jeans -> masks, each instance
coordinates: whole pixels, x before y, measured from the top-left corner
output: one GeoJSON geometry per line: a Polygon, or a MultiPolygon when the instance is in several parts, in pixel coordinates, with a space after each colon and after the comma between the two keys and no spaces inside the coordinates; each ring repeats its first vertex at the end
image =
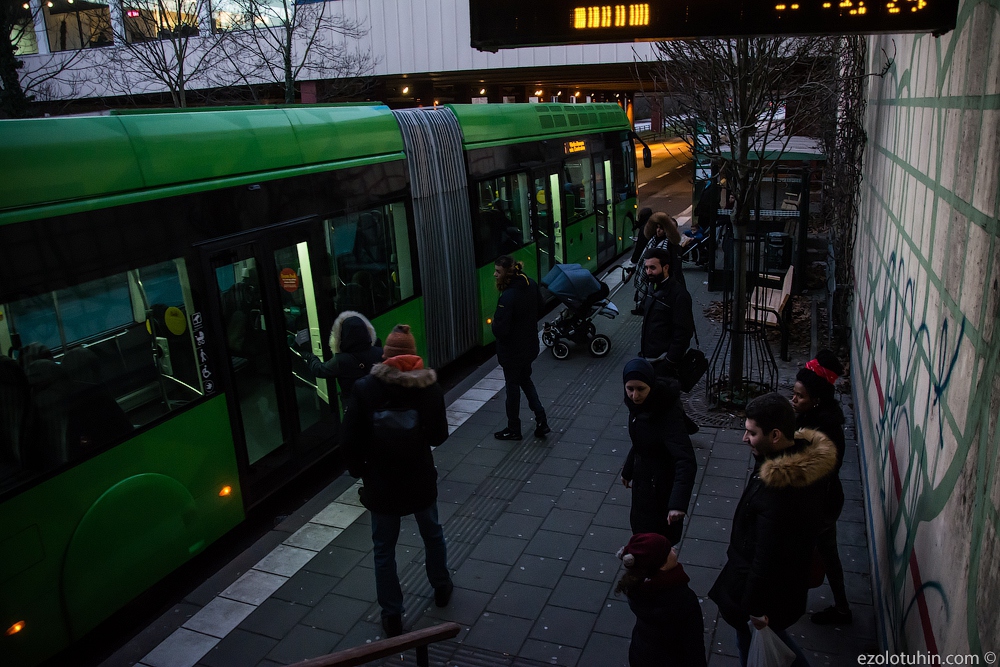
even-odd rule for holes
{"type": "Polygon", "coordinates": [[[506,395],[506,401],[505,405],[509,429],[521,434],[521,423],[519,415],[520,405],[520,392],[523,390],[531,410],[535,413],[537,424],[545,423],[546,418],[544,409],[538,396],[537,391],[531,379],[531,361],[524,363],[502,365],[505,383],[506,395]]]}
{"type": "Polygon", "coordinates": [[[828,528],[819,534],[817,542],[817,548],[822,559],[828,581],[832,591],[836,608],[843,610],[849,607],[845,586],[845,580],[842,565],[839,556],[837,541],[836,522],[828,528]]]}
{"type": "MultiPolygon", "coordinates": [[[[801,649],[788,635],[785,629],[780,630],[772,628],[773,631],[783,643],[795,653],[796,659],[791,663],[790,667],[809,667],[809,663],[801,649]]],[[[740,663],[742,667],[746,667],[747,663],[749,648],[752,640],[752,634],[748,625],[735,628],[737,636],[740,663]]]]}
{"type": "MultiPolygon", "coordinates": [[[[402,517],[372,512],[371,521],[377,597],[383,617],[403,614],[403,596],[396,567],[395,551],[402,517]]],[[[448,584],[451,581],[446,562],[446,547],[442,528],[439,522],[436,501],[426,508],[413,514],[425,546],[426,572],[430,584],[435,588],[448,584]]]]}

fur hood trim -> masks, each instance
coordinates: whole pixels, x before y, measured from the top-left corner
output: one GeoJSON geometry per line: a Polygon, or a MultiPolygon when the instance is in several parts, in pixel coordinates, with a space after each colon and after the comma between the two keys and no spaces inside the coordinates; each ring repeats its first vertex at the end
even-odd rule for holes
{"type": "Polygon", "coordinates": [[[795,433],[796,440],[805,440],[807,445],[788,453],[780,453],[773,457],[767,458],[760,468],[760,477],[764,484],[773,488],[804,487],[816,482],[835,470],[837,459],[837,448],[830,439],[818,431],[802,429],[795,433]]]}
{"type": "Polygon", "coordinates": [[[332,326],[328,342],[331,353],[336,354],[341,352],[341,330],[344,321],[352,317],[356,317],[362,320],[369,332],[371,344],[375,346],[377,339],[377,335],[373,326],[367,318],[359,312],[353,311],[343,311],[337,317],[332,326]]]}
{"type": "Polygon", "coordinates": [[[390,384],[408,388],[425,388],[435,383],[437,379],[436,372],[432,369],[421,369],[409,371],[403,371],[383,363],[378,363],[372,366],[370,374],[380,380],[390,384]]]}

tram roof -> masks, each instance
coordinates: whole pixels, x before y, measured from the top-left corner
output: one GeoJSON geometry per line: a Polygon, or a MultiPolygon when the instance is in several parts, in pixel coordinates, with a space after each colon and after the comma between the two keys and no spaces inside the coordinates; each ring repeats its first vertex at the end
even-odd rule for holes
{"type": "Polygon", "coordinates": [[[610,131],[631,129],[626,114],[618,104],[611,103],[578,104],[447,105],[457,117],[461,125],[466,148],[486,147],[508,143],[535,140],[550,137],[568,137],[596,131],[610,131]]]}
{"type": "Polygon", "coordinates": [[[403,158],[403,144],[399,128],[390,110],[385,105],[357,105],[349,106],[308,106],[279,108],[68,117],[0,121],[0,144],[8,158],[5,177],[0,180],[0,209],[10,209],[188,184],[194,189],[239,183],[240,177],[259,180],[274,172],[282,177],[303,168],[328,168],[336,164],[403,158]]]}

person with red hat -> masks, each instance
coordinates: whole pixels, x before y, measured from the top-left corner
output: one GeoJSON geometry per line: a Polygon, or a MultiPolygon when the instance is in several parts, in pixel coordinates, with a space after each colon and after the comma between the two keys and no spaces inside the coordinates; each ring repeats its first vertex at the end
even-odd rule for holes
{"type": "Polygon", "coordinates": [[[627,545],[621,548],[616,555],[623,561],[625,572],[616,586],[615,595],[625,593],[630,608],[636,617],[629,648],[629,667],[702,667],[706,665],[706,653],[703,638],[704,629],[702,611],[697,597],[688,584],[690,579],[678,562],[677,553],[667,538],[657,533],[639,533],[632,536],[627,545]]]}
{"type": "Polygon", "coordinates": [[[434,370],[425,368],[408,325],[397,325],[387,337],[383,349],[383,361],[374,365],[369,374],[356,381],[345,409],[341,442],[350,475],[362,478],[364,484],[360,491],[361,502],[370,511],[377,598],[380,605],[383,629],[389,637],[402,634],[403,596],[396,567],[395,550],[400,530],[401,517],[413,514],[425,547],[427,577],[434,590],[435,604],[442,608],[449,603],[454,587],[447,566],[446,546],[437,508],[437,474],[431,449],[443,443],[449,434],[443,393],[434,370]]]}
{"type": "Polygon", "coordinates": [[[831,481],[824,519],[824,525],[818,537],[817,546],[834,599],[834,605],[815,613],[810,617],[813,623],[840,625],[852,623],[853,618],[846,593],[843,569],[838,551],[836,525],[843,508],[845,499],[839,473],[843,463],[846,445],[843,427],[845,420],[843,411],[835,396],[835,382],[845,371],[833,351],[823,349],[819,352],[816,358],[809,361],[797,374],[791,400],[798,429],[810,429],[820,432],[832,440],[837,450],[837,462],[831,481]]]}

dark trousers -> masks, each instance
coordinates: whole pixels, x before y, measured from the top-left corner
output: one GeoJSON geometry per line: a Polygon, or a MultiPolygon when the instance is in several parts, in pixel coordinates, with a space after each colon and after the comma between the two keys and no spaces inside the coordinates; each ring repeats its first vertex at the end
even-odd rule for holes
{"type": "Polygon", "coordinates": [[[817,539],[817,547],[823,563],[827,578],[833,593],[835,605],[838,609],[845,609],[849,607],[845,587],[844,574],[838,551],[835,521],[831,526],[820,533],[817,539]]]}
{"type": "Polygon", "coordinates": [[[520,405],[520,394],[522,390],[527,398],[529,407],[535,414],[537,424],[544,424],[546,420],[545,412],[531,378],[531,361],[502,365],[505,383],[506,397],[505,406],[509,429],[521,434],[521,423],[519,415],[520,405]]]}

